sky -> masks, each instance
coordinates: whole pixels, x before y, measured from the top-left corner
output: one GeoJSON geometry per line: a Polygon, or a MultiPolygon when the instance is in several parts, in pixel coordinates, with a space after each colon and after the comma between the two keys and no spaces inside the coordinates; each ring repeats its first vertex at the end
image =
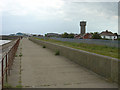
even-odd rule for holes
{"type": "Polygon", "coordinates": [[[87,22],[86,29],[86,33],[89,32],[101,32],[107,30],[109,30],[113,32],[114,33],[118,33],[118,0],[84,0],[84,3],[83,0],[1,0],[0,3],[0,32],[3,34],[10,34],[19,32],[37,34],[56,33],[64,33],[64,32],[80,34],[80,21],[85,21],[87,22]]]}

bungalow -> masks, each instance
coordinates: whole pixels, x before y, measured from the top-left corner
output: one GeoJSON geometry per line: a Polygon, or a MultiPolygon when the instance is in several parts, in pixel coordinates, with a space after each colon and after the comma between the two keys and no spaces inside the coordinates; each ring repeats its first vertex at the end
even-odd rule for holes
{"type": "Polygon", "coordinates": [[[79,34],[78,34],[74,36],[74,38],[79,39],[81,39],[83,37],[79,34]]]}
{"type": "Polygon", "coordinates": [[[86,34],[81,35],[83,34],[76,35],[75,38],[82,39],[91,39],[92,38],[92,34],[88,33],[84,33],[86,34]]]}
{"type": "Polygon", "coordinates": [[[101,31],[100,35],[102,38],[107,39],[114,39],[112,40],[117,39],[117,35],[116,35],[111,32],[107,30],[102,32],[101,31]]]}
{"type": "Polygon", "coordinates": [[[91,33],[88,33],[84,34],[82,38],[85,39],[91,39],[92,38],[92,34],[91,33]]]}

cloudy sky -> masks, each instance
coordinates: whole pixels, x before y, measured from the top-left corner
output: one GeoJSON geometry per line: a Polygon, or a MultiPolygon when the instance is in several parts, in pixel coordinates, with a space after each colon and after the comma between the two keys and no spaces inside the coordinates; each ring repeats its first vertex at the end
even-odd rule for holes
{"type": "Polygon", "coordinates": [[[51,32],[58,33],[68,32],[69,33],[80,33],[80,28],[79,23],[84,20],[87,21],[87,32],[100,32],[105,30],[109,30],[115,33],[118,32],[118,0],[110,0],[112,1],[106,0],[84,0],[84,3],[83,0],[2,0],[0,3],[0,21],[0,26],[2,26],[1,29],[3,34],[8,34],[20,32],[29,33],[43,34],[51,32]]]}

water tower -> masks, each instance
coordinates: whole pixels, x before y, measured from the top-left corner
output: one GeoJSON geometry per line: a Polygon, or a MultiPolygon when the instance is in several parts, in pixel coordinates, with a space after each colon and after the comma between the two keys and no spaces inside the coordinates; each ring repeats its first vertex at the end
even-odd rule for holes
{"type": "Polygon", "coordinates": [[[82,21],[80,22],[81,30],[81,35],[85,34],[86,32],[86,21],[82,21]]]}

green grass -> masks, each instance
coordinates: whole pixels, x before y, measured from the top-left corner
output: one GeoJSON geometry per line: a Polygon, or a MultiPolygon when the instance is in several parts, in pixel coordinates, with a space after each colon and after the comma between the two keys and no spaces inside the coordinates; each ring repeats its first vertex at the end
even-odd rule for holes
{"type": "Polygon", "coordinates": [[[21,81],[17,82],[20,83],[21,83],[21,81]]]}
{"type": "Polygon", "coordinates": [[[19,56],[20,57],[22,57],[23,56],[21,52],[19,56]]]}
{"type": "Polygon", "coordinates": [[[36,39],[45,41],[55,43],[57,44],[66,46],[71,47],[73,48],[82,50],[95,53],[98,54],[108,56],[115,58],[118,58],[118,48],[114,47],[110,47],[102,45],[88,44],[84,43],[80,43],[66,42],[56,40],[50,39],[46,39],[34,38],[36,39]]]}
{"type": "Polygon", "coordinates": [[[12,86],[10,84],[6,83],[4,84],[4,88],[12,88],[12,86]]]}
{"type": "Polygon", "coordinates": [[[24,86],[20,85],[17,85],[16,88],[22,88],[24,86]]]}

